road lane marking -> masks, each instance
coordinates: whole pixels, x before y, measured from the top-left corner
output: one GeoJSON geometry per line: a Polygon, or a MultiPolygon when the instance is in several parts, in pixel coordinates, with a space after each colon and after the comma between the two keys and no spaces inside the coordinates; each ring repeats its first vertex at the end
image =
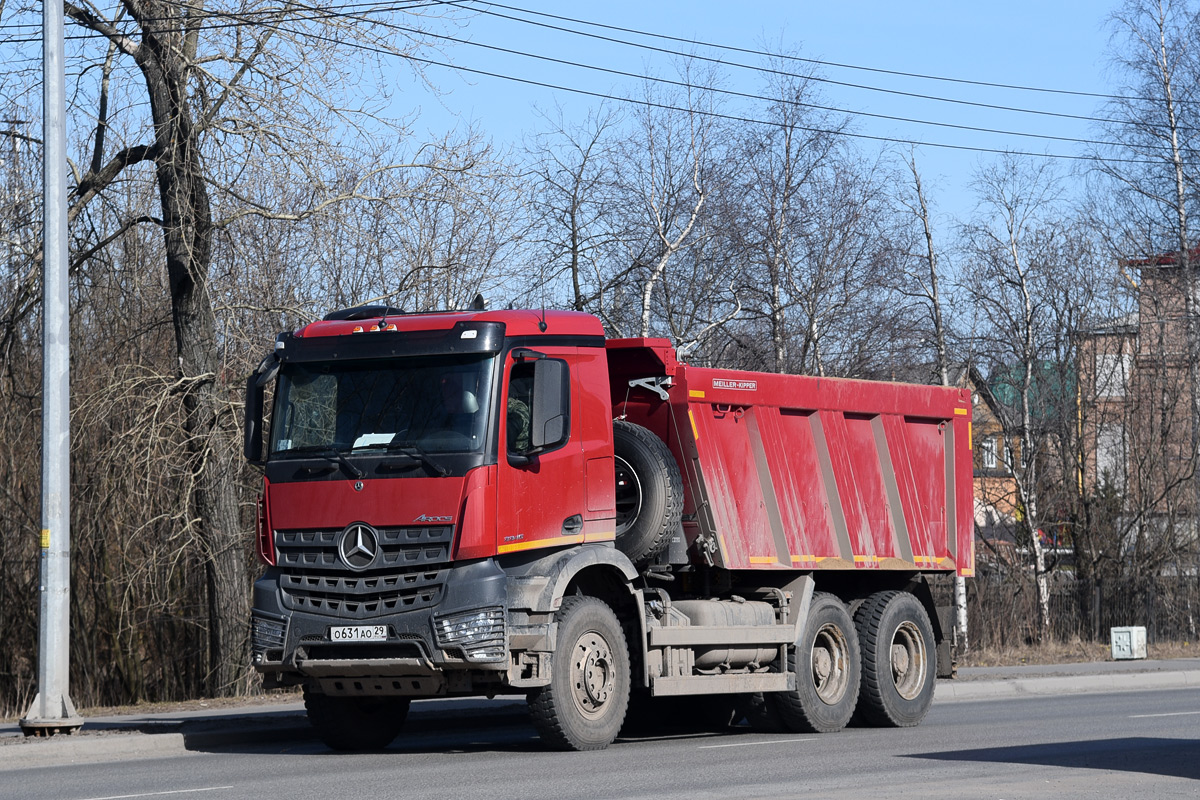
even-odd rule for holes
{"type": "Polygon", "coordinates": [[[137,798],[157,797],[171,795],[214,791],[235,788],[232,786],[215,786],[213,787],[208,787],[189,789],[183,789],[155,792],[91,798],[85,800],[130,800],[137,798]]]}
{"type": "Polygon", "coordinates": [[[1185,712],[1175,712],[1152,714],[1132,715],[1128,718],[1146,718],[1167,717],[1187,715],[1195,715],[1200,714],[1200,711],[1187,711],[1185,712]]]}
{"type": "Polygon", "coordinates": [[[698,749],[710,749],[740,747],[777,744],[784,743],[792,743],[813,741],[813,738],[791,738],[784,740],[774,740],[762,742],[749,742],[728,744],[712,745],[706,745],[698,747],[698,749]]]}

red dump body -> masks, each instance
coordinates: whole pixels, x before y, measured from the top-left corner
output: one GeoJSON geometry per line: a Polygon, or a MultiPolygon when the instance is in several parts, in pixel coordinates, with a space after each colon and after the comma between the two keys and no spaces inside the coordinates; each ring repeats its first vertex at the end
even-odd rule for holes
{"type": "Polygon", "coordinates": [[[684,533],[692,555],[727,569],[753,569],[953,571],[968,577],[974,573],[970,393],[965,389],[699,368],[678,363],[668,341],[660,339],[619,339],[607,342],[614,414],[651,429],[671,446],[685,483],[684,533]],[[666,402],[652,391],[628,383],[651,374],[670,377],[666,402]]]}

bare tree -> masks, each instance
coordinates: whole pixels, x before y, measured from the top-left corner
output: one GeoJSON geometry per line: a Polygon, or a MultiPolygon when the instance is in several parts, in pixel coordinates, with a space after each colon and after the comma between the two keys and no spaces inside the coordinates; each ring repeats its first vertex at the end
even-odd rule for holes
{"type": "MultiPolygon", "coordinates": [[[[893,286],[898,295],[919,304],[923,312],[924,329],[932,343],[938,380],[943,387],[952,385],[947,329],[943,312],[945,302],[942,277],[939,263],[940,249],[935,241],[934,224],[929,202],[914,152],[910,152],[905,162],[910,180],[899,186],[895,196],[902,219],[901,224],[909,235],[899,237],[903,251],[893,286]]],[[[966,654],[969,650],[967,595],[966,578],[959,576],[954,580],[954,602],[956,614],[956,638],[959,651],[966,654]]]]}
{"type": "Polygon", "coordinates": [[[840,157],[838,133],[848,126],[846,118],[813,109],[821,101],[812,77],[788,72],[783,67],[792,65],[779,60],[772,62],[771,101],[768,112],[772,124],[745,128],[739,142],[739,159],[743,167],[739,189],[745,211],[738,225],[746,254],[756,273],[747,290],[754,299],[751,314],[764,314],[769,332],[772,352],[771,369],[780,373],[788,369],[789,310],[802,299],[791,291],[803,257],[803,238],[812,231],[802,217],[812,205],[812,185],[819,170],[830,170],[832,162],[840,157]]]}
{"type": "Polygon", "coordinates": [[[682,79],[686,86],[678,92],[660,93],[652,83],[645,86],[645,104],[638,107],[633,115],[636,132],[625,141],[618,166],[618,192],[629,217],[621,226],[627,233],[625,262],[631,265],[637,296],[636,317],[627,321],[611,316],[605,321],[616,331],[628,326],[639,336],[651,336],[657,320],[663,318],[663,309],[655,307],[656,291],[665,279],[668,266],[683,247],[689,246],[711,192],[722,141],[716,118],[703,112],[712,110],[712,93],[704,90],[717,80],[711,71],[698,77],[691,74],[692,65],[684,62],[682,79]]]}
{"type": "Polygon", "coordinates": [[[963,227],[963,244],[969,259],[968,269],[970,298],[986,322],[980,349],[991,358],[990,379],[992,391],[1000,400],[1006,445],[1004,459],[1013,480],[1019,544],[1031,551],[1038,602],[1038,639],[1048,636],[1050,629],[1050,596],[1047,561],[1043,541],[1043,480],[1038,470],[1051,443],[1046,433],[1044,396],[1056,390],[1043,375],[1054,362],[1046,341],[1054,337],[1057,321],[1047,311],[1055,274],[1072,255],[1064,245],[1063,207],[1060,203],[1061,182],[1050,164],[1024,161],[1007,155],[996,164],[982,167],[975,180],[981,203],[975,220],[963,227]]]}
{"type": "MultiPolygon", "coordinates": [[[[234,385],[224,326],[218,319],[213,269],[217,234],[250,217],[294,222],[324,213],[351,199],[383,201],[367,190],[374,175],[415,165],[444,169],[391,148],[370,172],[354,169],[376,135],[399,141],[404,126],[381,115],[382,104],[348,89],[367,77],[384,78],[386,54],[400,56],[422,46],[421,29],[428,21],[417,7],[392,14],[400,25],[381,15],[332,15],[311,7],[236,0],[226,4],[179,4],[158,0],[124,0],[106,8],[89,2],[64,4],[68,20],[99,37],[85,39],[75,57],[82,61],[72,118],[91,120],[86,153],[75,162],[69,216],[75,237],[71,265],[77,269],[142,226],[154,226],[161,236],[176,362],[169,395],[179,407],[188,514],[179,521],[196,541],[206,585],[207,691],[226,692],[244,678],[249,577],[240,496],[242,467],[236,455],[236,423],[230,398],[234,385]],[[123,184],[150,180],[156,188],[156,207],[120,207],[123,184]],[[259,169],[307,186],[303,193],[255,193],[271,184],[245,178],[259,169]]],[[[24,288],[10,305],[9,325],[28,314],[34,289],[24,288]]]]}
{"type": "Polygon", "coordinates": [[[566,122],[560,108],[555,117],[544,116],[551,129],[536,135],[526,151],[536,178],[532,190],[533,228],[529,239],[540,267],[537,283],[542,296],[533,299],[545,303],[547,290],[565,277],[570,307],[580,311],[595,309],[599,316],[605,316],[606,294],[614,281],[626,280],[627,270],[623,268],[612,274],[614,249],[620,240],[622,215],[614,213],[614,190],[616,158],[614,137],[621,121],[620,113],[603,105],[589,113],[585,121],[575,126],[566,122]]]}

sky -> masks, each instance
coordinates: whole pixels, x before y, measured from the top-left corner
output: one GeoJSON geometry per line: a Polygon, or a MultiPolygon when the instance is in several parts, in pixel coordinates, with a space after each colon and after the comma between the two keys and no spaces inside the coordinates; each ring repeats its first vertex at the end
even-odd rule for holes
{"type": "MultiPolygon", "coordinates": [[[[713,44],[755,50],[791,50],[804,57],[844,65],[992,83],[1103,94],[1112,91],[1107,65],[1108,29],[1104,23],[1113,3],[1011,0],[1007,3],[791,2],[749,2],[738,7],[709,0],[572,4],[535,0],[503,0],[509,8],[483,3],[471,4],[477,9],[671,50],[689,50],[724,61],[759,66],[763,61],[755,55],[614,31],[528,13],[538,12],[713,44]]],[[[982,108],[871,90],[882,89],[1061,114],[1097,116],[1101,98],[970,85],[826,65],[817,67],[822,77],[871,89],[823,83],[826,104],[856,113],[852,129],[861,135],[974,147],[1072,155],[1085,150],[1079,143],[1014,135],[1031,133],[1075,139],[1096,138],[1095,124],[1084,120],[982,108]],[[870,114],[1000,130],[1010,134],[970,131],[859,115],[870,114]]],[[[642,75],[676,76],[670,55],[480,13],[453,35],[476,44],[445,43],[445,58],[462,67],[605,94],[637,97],[638,80],[501,52],[483,46],[498,47],[642,75]]],[[[534,109],[561,106],[568,119],[581,119],[599,99],[431,65],[429,75],[443,92],[437,97],[413,83],[401,86],[400,101],[417,113],[416,130],[430,135],[473,122],[500,145],[520,143],[522,136],[545,126],[534,109]]],[[[942,218],[964,218],[975,204],[970,182],[976,168],[996,155],[923,146],[915,153],[927,188],[942,218]]],[[[762,74],[729,66],[727,87],[740,92],[763,93],[762,74]]],[[[754,118],[756,101],[729,98],[731,113],[754,118]]],[[[859,143],[870,152],[882,144],[866,138],[859,143]]],[[[1061,160],[1064,172],[1076,164],[1061,160]]]]}

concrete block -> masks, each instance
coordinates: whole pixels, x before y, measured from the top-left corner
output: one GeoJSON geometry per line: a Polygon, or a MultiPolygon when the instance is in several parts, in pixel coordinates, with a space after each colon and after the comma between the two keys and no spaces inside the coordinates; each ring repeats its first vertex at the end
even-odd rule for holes
{"type": "Polygon", "coordinates": [[[1147,659],[1147,653],[1146,629],[1142,626],[1127,626],[1110,628],[1112,659],[1119,660],[1147,659]]]}

